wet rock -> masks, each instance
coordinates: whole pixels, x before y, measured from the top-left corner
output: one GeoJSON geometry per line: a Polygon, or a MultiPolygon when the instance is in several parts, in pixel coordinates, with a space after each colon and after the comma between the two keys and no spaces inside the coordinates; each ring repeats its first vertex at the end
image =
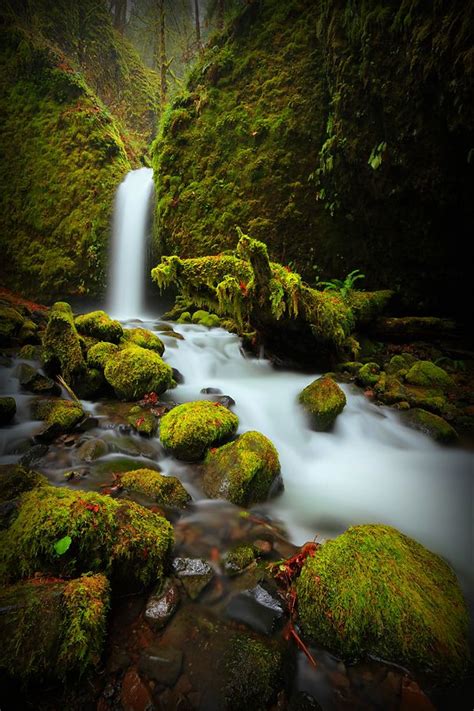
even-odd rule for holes
{"type": "Polygon", "coordinates": [[[191,501],[191,497],[177,477],[170,476],[166,476],[154,470],[143,468],[124,473],[121,479],[121,484],[126,488],[132,491],[144,494],[159,504],[170,507],[183,508],[191,501]]]}
{"type": "Polygon", "coordinates": [[[188,596],[193,600],[197,599],[200,594],[214,576],[214,571],[206,561],[196,558],[175,558],[173,562],[172,569],[174,574],[181,582],[188,596]]]}
{"type": "Polygon", "coordinates": [[[164,447],[179,459],[186,461],[195,461],[201,459],[208,448],[232,436],[236,431],[238,424],[237,416],[219,404],[206,401],[196,401],[183,404],[174,408],[162,418],[160,425],[160,438],[164,447]]]}
{"type": "Polygon", "coordinates": [[[181,672],[183,661],[183,651],[172,647],[161,646],[156,644],[149,647],[146,651],[142,653],[139,664],[140,673],[147,678],[155,681],[165,686],[173,686],[176,682],[181,672]]]}
{"type": "Polygon", "coordinates": [[[456,430],[445,420],[441,417],[420,408],[415,408],[408,411],[405,416],[406,421],[409,426],[422,432],[438,442],[447,444],[456,441],[458,437],[456,430]]]}
{"type": "Polygon", "coordinates": [[[319,703],[315,700],[313,696],[306,692],[298,691],[291,696],[287,709],[287,711],[323,711],[319,703]]]}
{"type": "Polygon", "coordinates": [[[232,442],[219,448],[214,448],[209,451],[204,461],[202,482],[205,493],[211,498],[224,498],[239,506],[247,506],[266,500],[271,492],[273,486],[278,484],[280,472],[280,466],[277,452],[270,440],[260,433],[251,431],[245,433],[232,442]]]}
{"type": "Polygon", "coordinates": [[[74,322],[71,307],[66,302],[56,302],[51,309],[46,329],[42,341],[43,349],[42,353],[43,361],[46,371],[55,375],[59,372],[68,384],[73,386],[87,369],[83,356],[80,340],[74,322]]]}
{"type": "Polygon", "coordinates": [[[157,335],[150,331],[140,327],[137,328],[125,329],[121,340],[122,344],[132,343],[146,349],[157,352],[160,356],[163,355],[165,348],[163,343],[157,335]]]}
{"type": "Polygon", "coordinates": [[[15,398],[11,397],[0,397],[0,425],[4,425],[9,423],[14,417],[16,413],[16,403],[15,398]]]}
{"type": "Polygon", "coordinates": [[[42,429],[35,437],[36,440],[42,442],[50,442],[60,435],[71,431],[84,417],[84,412],[81,406],[69,400],[56,399],[54,400],[38,400],[33,403],[32,408],[32,414],[35,419],[44,420],[45,423],[42,429]]]}
{"type": "Polygon", "coordinates": [[[18,358],[26,360],[39,361],[41,357],[41,348],[42,347],[30,344],[25,344],[20,350],[18,354],[18,358]]]}
{"type": "Polygon", "coordinates": [[[137,671],[133,669],[129,669],[125,675],[122,684],[120,700],[124,711],[152,711],[156,708],[154,704],[149,690],[140,677],[137,671]]]}
{"type": "Polygon", "coordinates": [[[243,592],[233,597],[227,606],[226,613],[230,618],[247,625],[258,632],[269,636],[275,629],[278,623],[283,619],[284,613],[284,609],[280,600],[272,595],[262,585],[258,585],[254,588],[243,592]]]}
{"type": "Polygon", "coordinates": [[[0,465],[0,501],[7,501],[16,498],[25,492],[40,486],[47,484],[47,479],[41,474],[24,466],[17,464],[0,465]]]}
{"type": "Polygon", "coordinates": [[[86,462],[90,462],[108,454],[108,444],[103,440],[98,438],[88,440],[82,443],[78,449],[76,455],[79,460],[86,462]]]}
{"type": "Polygon", "coordinates": [[[179,591],[176,585],[168,578],[164,585],[149,597],[146,606],[144,615],[146,620],[151,627],[156,630],[164,628],[175,612],[179,604],[180,598],[179,591]]]}
{"type": "Polygon", "coordinates": [[[224,569],[228,575],[237,575],[243,571],[247,567],[254,562],[255,558],[253,546],[249,544],[242,544],[227,552],[223,559],[224,569]]]}
{"type": "Polygon", "coordinates": [[[47,454],[48,450],[48,445],[44,444],[36,444],[28,449],[22,456],[19,461],[19,464],[24,466],[29,467],[37,463],[47,454]]]}
{"type": "Polygon", "coordinates": [[[78,332],[85,336],[89,336],[102,341],[113,343],[118,343],[123,335],[123,329],[121,325],[118,321],[113,320],[103,311],[98,310],[76,317],[74,322],[78,332]]]}
{"type": "Polygon", "coordinates": [[[24,363],[18,367],[17,374],[20,384],[24,389],[37,394],[50,394],[59,395],[61,392],[60,386],[50,378],[43,375],[36,369],[28,364],[24,363]]]}
{"type": "Polygon", "coordinates": [[[280,678],[282,663],[282,655],[276,646],[261,640],[256,640],[244,634],[237,634],[230,639],[222,659],[222,664],[218,664],[218,671],[223,678],[219,681],[223,689],[223,693],[226,703],[225,708],[232,709],[262,709],[269,708],[270,702],[276,695],[281,685],[280,678]]]}
{"type": "Polygon", "coordinates": [[[150,437],[156,433],[158,425],[157,419],[152,412],[139,406],[135,406],[130,409],[127,419],[131,427],[140,434],[150,437]]]}
{"type": "Polygon", "coordinates": [[[378,381],[381,369],[377,363],[373,362],[370,362],[363,365],[358,372],[356,380],[361,385],[365,387],[369,387],[375,385],[378,381]]]}
{"type": "Polygon", "coordinates": [[[298,400],[303,407],[310,416],[314,428],[319,431],[325,431],[331,428],[337,417],[345,407],[346,402],[346,398],[344,393],[338,385],[329,377],[323,377],[317,379],[308,385],[300,394],[298,400]]]}
{"type": "MultiPolygon", "coordinates": [[[[173,378],[176,382],[178,384],[183,384],[185,381],[184,375],[177,369],[173,367],[172,370],[173,374],[173,378]]],[[[178,335],[180,334],[175,334],[178,335]]]]}

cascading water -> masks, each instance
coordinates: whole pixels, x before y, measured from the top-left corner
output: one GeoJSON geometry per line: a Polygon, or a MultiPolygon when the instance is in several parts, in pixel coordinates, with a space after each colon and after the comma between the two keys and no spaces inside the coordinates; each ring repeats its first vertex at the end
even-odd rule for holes
{"type": "Polygon", "coordinates": [[[119,187],[116,198],[114,216],[112,245],[110,261],[109,288],[107,299],[107,310],[113,317],[123,319],[136,318],[142,314],[144,305],[146,240],[146,233],[150,207],[150,200],[153,189],[153,170],[148,168],[142,168],[129,173],[119,187]]]}

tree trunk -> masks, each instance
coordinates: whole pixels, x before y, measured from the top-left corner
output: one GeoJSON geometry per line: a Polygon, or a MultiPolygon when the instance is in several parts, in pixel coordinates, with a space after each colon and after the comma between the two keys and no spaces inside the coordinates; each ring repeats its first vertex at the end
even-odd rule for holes
{"type": "Polygon", "coordinates": [[[201,49],[201,38],[200,19],[199,4],[199,0],[194,0],[195,27],[196,29],[196,39],[197,45],[199,52],[201,49]]]}

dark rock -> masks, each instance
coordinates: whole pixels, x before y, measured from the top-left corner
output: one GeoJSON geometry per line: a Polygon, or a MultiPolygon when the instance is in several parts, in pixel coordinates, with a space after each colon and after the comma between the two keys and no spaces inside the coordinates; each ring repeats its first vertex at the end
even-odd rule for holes
{"type": "Polygon", "coordinates": [[[194,558],[175,558],[172,566],[173,572],[181,582],[186,592],[191,599],[195,600],[214,576],[214,572],[208,563],[202,559],[194,558]]]}
{"type": "Polygon", "coordinates": [[[46,394],[61,395],[61,390],[59,385],[50,378],[40,373],[37,369],[26,363],[21,363],[17,371],[17,376],[21,386],[25,389],[36,394],[46,394]]]}
{"type": "Polygon", "coordinates": [[[35,464],[41,460],[45,456],[48,451],[48,446],[45,444],[37,444],[33,446],[20,458],[19,463],[20,464],[27,467],[35,464]]]}
{"type": "Polygon", "coordinates": [[[151,711],[156,708],[152,700],[150,692],[147,687],[141,679],[137,671],[132,668],[128,670],[123,679],[121,691],[121,703],[124,711],[151,711]]]}
{"type": "Polygon", "coordinates": [[[220,389],[211,387],[205,387],[207,388],[202,388],[200,392],[204,394],[212,394],[216,395],[218,394],[222,394],[222,392],[220,389]]]}
{"type": "Polygon", "coordinates": [[[177,384],[183,384],[185,381],[183,374],[177,369],[172,367],[173,377],[177,384]]]}
{"type": "Polygon", "coordinates": [[[178,588],[173,584],[171,580],[167,580],[163,589],[152,594],[148,600],[145,610],[145,620],[155,629],[160,629],[164,627],[174,614],[178,606],[180,599],[178,588]]]}
{"type": "Polygon", "coordinates": [[[90,462],[103,456],[108,453],[108,445],[103,439],[91,439],[82,443],[78,449],[76,455],[80,461],[90,462]]]}
{"type": "Polygon", "coordinates": [[[177,680],[181,672],[183,660],[183,651],[172,647],[160,646],[157,644],[148,648],[142,655],[140,659],[139,666],[140,673],[146,677],[166,686],[173,686],[177,680]]]}
{"type": "Polygon", "coordinates": [[[274,630],[277,624],[284,617],[284,609],[281,602],[267,591],[264,587],[258,584],[255,588],[242,592],[232,598],[226,609],[226,614],[231,618],[247,625],[256,631],[269,636],[274,630]]]}
{"type": "Polygon", "coordinates": [[[16,413],[16,400],[12,397],[0,397],[0,425],[8,424],[14,417],[16,413]]]}

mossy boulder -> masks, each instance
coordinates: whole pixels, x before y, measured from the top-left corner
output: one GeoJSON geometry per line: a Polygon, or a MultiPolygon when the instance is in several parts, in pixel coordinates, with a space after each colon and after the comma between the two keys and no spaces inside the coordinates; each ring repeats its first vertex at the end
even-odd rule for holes
{"type": "Polygon", "coordinates": [[[18,464],[6,464],[0,466],[0,502],[4,502],[15,499],[23,493],[39,486],[47,484],[47,479],[40,473],[18,464]]]}
{"type": "Polygon", "coordinates": [[[454,382],[451,376],[442,368],[429,361],[417,361],[408,371],[405,376],[406,382],[412,385],[430,388],[435,388],[444,391],[448,390],[454,386],[454,382]]]}
{"type": "Polygon", "coordinates": [[[43,441],[51,441],[61,434],[69,432],[84,418],[84,412],[81,406],[75,402],[69,400],[57,399],[44,399],[40,400],[35,400],[32,405],[32,416],[36,419],[43,420],[45,424],[42,430],[36,435],[36,439],[43,441]]]}
{"type": "Polygon", "coordinates": [[[14,344],[17,339],[24,322],[24,316],[13,307],[2,304],[0,304],[0,346],[6,346],[14,344]]]}
{"type": "Polygon", "coordinates": [[[161,580],[166,559],[173,541],[173,530],[165,519],[130,501],[118,501],[92,492],[78,491],[48,486],[41,486],[23,494],[18,515],[10,528],[0,534],[0,579],[6,582],[30,576],[38,570],[54,575],[63,574],[72,575],[84,572],[103,572],[121,580],[129,580],[146,585],[161,580]],[[58,555],[56,545],[67,537],[70,542],[66,551],[58,555]]]}
{"type": "Polygon", "coordinates": [[[177,477],[171,476],[166,476],[154,470],[144,468],[124,473],[121,477],[121,484],[129,490],[144,494],[155,501],[156,503],[171,507],[182,508],[191,501],[191,497],[177,477]]]}
{"type": "Polygon", "coordinates": [[[438,389],[411,385],[402,381],[394,375],[388,375],[382,372],[374,388],[377,398],[382,402],[388,405],[393,405],[402,402],[406,402],[412,407],[418,407],[442,414],[447,410],[447,401],[442,391],[438,389]]]}
{"type": "Polygon", "coordinates": [[[465,602],[454,573],[441,558],[392,527],[380,525],[362,525],[349,528],[344,534],[320,547],[314,556],[307,558],[296,585],[300,623],[304,633],[345,658],[357,658],[367,653],[407,666],[411,669],[434,673],[438,679],[459,678],[465,670],[469,656],[467,637],[468,615],[465,602]]]}
{"type": "Polygon", "coordinates": [[[370,362],[363,365],[360,369],[357,375],[357,381],[362,385],[366,387],[370,387],[375,385],[379,379],[380,371],[380,366],[376,363],[370,362]]]}
{"type": "Polygon", "coordinates": [[[0,654],[0,666],[14,676],[25,681],[34,678],[40,679],[53,677],[63,679],[67,677],[81,675],[89,666],[98,665],[105,637],[106,621],[109,604],[109,582],[103,574],[95,574],[69,580],[35,578],[7,587],[0,591],[0,603],[3,613],[0,617],[0,632],[2,639],[0,654]]]}
{"type": "Polygon", "coordinates": [[[75,317],[75,324],[78,331],[83,335],[92,337],[103,341],[107,341],[113,343],[118,343],[123,335],[123,328],[119,322],[110,318],[104,311],[100,310],[75,317]]]}
{"type": "Polygon", "coordinates": [[[94,368],[103,371],[108,360],[108,359],[119,351],[119,346],[109,342],[101,341],[91,346],[87,352],[87,364],[90,368],[94,368]]]}
{"type": "Polygon", "coordinates": [[[163,446],[173,454],[176,458],[187,461],[196,461],[202,458],[208,448],[228,439],[235,434],[238,424],[237,416],[219,403],[213,403],[206,401],[196,401],[177,406],[168,413],[162,417],[160,425],[160,438],[163,446]]]}
{"type": "Polygon", "coordinates": [[[52,307],[42,342],[43,349],[42,357],[45,368],[53,374],[61,374],[68,384],[73,385],[84,372],[86,368],[79,337],[74,321],[71,307],[66,302],[56,302],[52,307]]]}
{"type": "Polygon", "coordinates": [[[346,401],[346,396],[340,387],[329,377],[325,376],[317,379],[304,388],[298,398],[299,402],[310,416],[313,426],[319,431],[325,431],[331,428],[337,417],[345,407],[346,401]]]}
{"type": "Polygon", "coordinates": [[[76,455],[79,460],[85,462],[91,462],[104,456],[108,453],[109,449],[107,442],[99,438],[93,438],[82,442],[77,451],[76,455]]]}
{"type": "Polygon", "coordinates": [[[157,353],[139,346],[132,345],[112,355],[106,362],[104,373],[105,378],[114,390],[118,398],[124,400],[136,400],[141,398],[147,393],[151,392],[162,393],[173,384],[173,373],[171,367],[163,361],[157,353]]]}
{"type": "Polygon", "coordinates": [[[130,409],[127,419],[128,422],[134,430],[141,434],[149,437],[154,435],[156,433],[158,426],[158,421],[154,414],[144,408],[137,406],[135,406],[130,409]]]}
{"type": "Polygon", "coordinates": [[[138,327],[139,328],[126,329],[123,331],[122,342],[124,344],[132,343],[141,347],[147,349],[157,352],[160,356],[164,354],[165,346],[159,337],[151,331],[138,327]]]}
{"type": "Polygon", "coordinates": [[[91,399],[100,395],[105,388],[106,390],[106,384],[104,376],[101,370],[96,368],[86,367],[86,368],[78,379],[75,385],[75,392],[80,398],[87,399],[91,399]]]}
{"type": "Polygon", "coordinates": [[[36,394],[54,394],[59,395],[61,391],[59,385],[49,378],[40,373],[37,369],[30,365],[23,362],[18,368],[17,375],[19,381],[22,388],[36,394]]]}
{"type": "Polygon", "coordinates": [[[205,326],[209,328],[218,327],[220,324],[220,318],[216,314],[203,310],[198,310],[193,313],[191,320],[192,323],[205,326]]]}
{"type": "Polygon", "coordinates": [[[385,368],[386,373],[391,375],[395,375],[403,371],[404,375],[416,361],[417,359],[412,355],[408,353],[403,353],[394,355],[386,365],[385,368]]]}
{"type": "Polygon", "coordinates": [[[253,546],[249,544],[242,544],[228,551],[223,558],[224,568],[227,574],[232,576],[240,574],[242,571],[254,562],[256,555],[253,546]]]}
{"type": "Polygon", "coordinates": [[[0,397],[0,425],[4,425],[9,423],[14,417],[16,413],[16,401],[14,397],[5,396],[7,397],[0,397]]]}
{"type": "Polygon", "coordinates": [[[277,451],[269,439],[259,432],[251,431],[243,434],[234,441],[216,449],[211,449],[207,454],[204,462],[203,475],[203,488],[207,496],[211,498],[224,498],[239,506],[247,507],[267,499],[274,483],[278,480],[280,472],[280,465],[277,451]]]}
{"type": "Polygon", "coordinates": [[[413,428],[421,431],[436,441],[447,444],[456,441],[458,437],[456,430],[444,419],[437,415],[420,408],[415,408],[407,412],[405,416],[406,422],[413,428]]]}

